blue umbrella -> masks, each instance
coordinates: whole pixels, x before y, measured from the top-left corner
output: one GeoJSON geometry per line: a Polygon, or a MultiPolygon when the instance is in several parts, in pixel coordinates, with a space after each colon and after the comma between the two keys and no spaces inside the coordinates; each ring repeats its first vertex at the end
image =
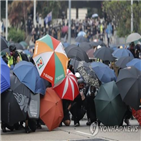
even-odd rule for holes
{"type": "Polygon", "coordinates": [[[123,49],[118,49],[113,52],[112,54],[114,57],[118,59],[122,57],[131,56],[133,57],[133,54],[127,49],[121,48],[123,49]]]}
{"type": "Polygon", "coordinates": [[[141,59],[136,59],[136,58],[132,60],[125,65],[128,67],[133,66],[139,70],[141,71],[141,59]]]}
{"type": "Polygon", "coordinates": [[[22,52],[26,54],[28,58],[33,56],[33,55],[29,50],[25,50],[22,52]]]}
{"type": "Polygon", "coordinates": [[[0,92],[0,93],[4,92],[6,90],[10,87],[10,70],[6,63],[5,63],[1,57],[0,58],[1,58],[0,61],[1,59],[0,64],[0,69],[1,67],[0,75],[1,79],[0,84],[0,89],[1,87],[0,92]]]}
{"type": "Polygon", "coordinates": [[[80,31],[77,36],[85,36],[87,34],[83,31],[80,31]]]}
{"type": "Polygon", "coordinates": [[[13,71],[18,78],[21,82],[22,83],[26,85],[33,93],[39,93],[43,95],[45,94],[46,87],[45,86],[44,80],[40,77],[38,72],[35,66],[30,62],[24,61],[22,61],[17,64],[15,66],[13,71]]]}
{"type": "Polygon", "coordinates": [[[63,44],[63,45],[65,48],[69,46],[70,44],[66,42],[64,43],[63,44]]]}
{"type": "Polygon", "coordinates": [[[101,82],[106,83],[110,82],[114,80],[115,81],[116,80],[116,76],[113,70],[111,69],[106,65],[100,62],[94,62],[90,64],[92,65],[91,66],[94,71],[96,74],[98,78],[101,82]]]}

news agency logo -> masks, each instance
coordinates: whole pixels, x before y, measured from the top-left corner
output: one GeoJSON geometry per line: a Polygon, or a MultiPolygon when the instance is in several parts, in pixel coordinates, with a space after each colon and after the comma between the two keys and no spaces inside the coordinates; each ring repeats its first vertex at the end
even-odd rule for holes
{"type": "Polygon", "coordinates": [[[105,125],[101,126],[98,126],[98,124],[99,123],[95,122],[91,124],[90,127],[90,134],[91,132],[92,136],[96,136],[99,132],[129,132],[127,133],[132,132],[133,133],[134,132],[138,132],[139,130],[139,126],[103,126],[105,125]]]}

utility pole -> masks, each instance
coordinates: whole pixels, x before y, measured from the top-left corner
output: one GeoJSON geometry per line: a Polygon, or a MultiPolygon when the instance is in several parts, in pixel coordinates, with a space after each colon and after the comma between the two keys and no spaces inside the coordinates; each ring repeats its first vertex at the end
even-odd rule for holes
{"type": "Polygon", "coordinates": [[[36,0],[34,0],[34,17],[33,21],[35,28],[36,26],[36,0]]]}
{"type": "Polygon", "coordinates": [[[69,0],[69,24],[68,37],[69,44],[71,44],[71,0],[69,0]]]}
{"type": "Polygon", "coordinates": [[[133,0],[131,0],[131,34],[133,31],[133,0]]]}
{"type": "Polygon", "coordinates": [[[8,0],[6,0],[6,14],[5,12],[6,16],[6,35],[5,36],[7,41],[8,37],[8,0]]]}

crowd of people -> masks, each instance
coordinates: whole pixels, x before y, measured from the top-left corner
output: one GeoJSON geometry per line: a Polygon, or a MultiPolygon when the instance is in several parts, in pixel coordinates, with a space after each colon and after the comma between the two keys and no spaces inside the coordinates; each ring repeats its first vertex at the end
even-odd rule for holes
{"type": "MultiPolygon", "coordinates": [[[[69,126],[72,119],[74,122],[74,126],[80,126],[80,119],[81,121],[86,113],[87,115],[87,125],[92,125],[90,124],[97,121],[100,126],[100,121],[97,119],[95,106],[94,99],[96,95],[97,91],[97,89],[93,86],[91,86],[85,83],[85,82],[78,72],[74,72],[73,67],[69,62],[68,66],[68,70],[69,69],[73,72],[77,79],[80,94],[76,97],[74,101],[64,100],[62,100],[63,105],[64,117],[60,125],[61,127],[63,122],[66,126],[69,126]]],[[[80,31],[84,31],[86,34],[86,38],[90,41],[94,41],[94,39],[104,40],[103,39],[105,33],[107,38],[108,43],[107,45],[108,47],[110,42],[111,38],[114,33],[114,26],[110,21],[106,22],[107,21],[103,21],[99,18],[93,19],[86,18],[86,19],[82,21],[78,21],[72,20],[71,23],[71,36],[75,39],[80,31]]],[[[32,24],[32,31],[30,28],[28,33],[32,35],[32,41],[34,42],[43,36],[47,34],[48,34],[59,40],[62,36],[63,37],[67,36],[67,32],[65,33],[62,32],[62,27],[64,26],[68,26],[68,23],[62,22],[63,23],[58,23],[58,27],[52,27],[50,24],[47,28],[46,25],[43,28],[39,23],[35,28],[32,24]]],[[[40,119],[36,120],[27,119],[26,123],[24,128],[27,134],[31,131],[35,131],[37,128],[41,128],[41,124],[40,119]]],[[[11,57],[12,56],[14,65],[20,61],[22,60],[22,58],[16,49],[16,47],[12,43],[9,48],[10,52],[11,57]]],[[[140,43],[138,43],[135,47],[135,43],[131,43],[129,49],[132,53],[135,58],[140,58],[141,56],[141,50],[140,43]]],[[[23,122],[19,123],[18,123],[12,127],[10,127],[4,123],[2,121],[2,131],[6,133],[6,127],[7,127],[11,130],[18,129],[23,126],[23,122]]],[[[132,116],[130,109],[128,109],[124,118],[127,125],[129,125],[129,120],[132,116]]],[[[28,60],[34,63],[34,62],[32,57],[28,60]]],[[[119,125],[119,126],[123,124],[123,122],[119,125]]]]}
{"type": "MultiPolygon", "coordinates": [[[[71,20],[71,36],[72,38],[76,38],[77,37],[79,32],[83,31],[87,34],[85,36],[87,37],[89,41],[94,41],[92,40],[101,38],[102,41],[104,37],[105,39],[105,35],[106,35],[108,44],[107,43],[108,47],[112,39],[112,37],[114,34],[114,28],[115,30],[114,24],[110,21],[105,21],[104,19],[100,19],[99,17],[97,18],[85,18],[85,20],[71,20]]],[[[35,43],[36,40],[47,34],[48,34],[59,40],[62,38],[66,37],[66,41],[68,36],[68,31],[64,32],[62,30],[63,27],[66,26],[68,27],[68,21],[62,20],[62,22],[57,21],[57,22],[54,27],[52,24],[51,26],[50,22],[47,26],[44,22],[44,26],[43,26],[40,24],[38,22],[35,28],[32,23],[28,24],[28,33],[31,34],[32,38],[32,41],[35,43]]]]}

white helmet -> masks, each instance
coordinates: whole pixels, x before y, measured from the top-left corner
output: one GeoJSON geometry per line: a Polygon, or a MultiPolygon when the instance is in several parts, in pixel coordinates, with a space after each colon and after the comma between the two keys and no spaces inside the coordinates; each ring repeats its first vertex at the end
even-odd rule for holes
{"type": "Polygon", "coordinates": [[[81,78],[80,74],[77,72],[75,74],[76,79],[77,78],[81,78]]]}

